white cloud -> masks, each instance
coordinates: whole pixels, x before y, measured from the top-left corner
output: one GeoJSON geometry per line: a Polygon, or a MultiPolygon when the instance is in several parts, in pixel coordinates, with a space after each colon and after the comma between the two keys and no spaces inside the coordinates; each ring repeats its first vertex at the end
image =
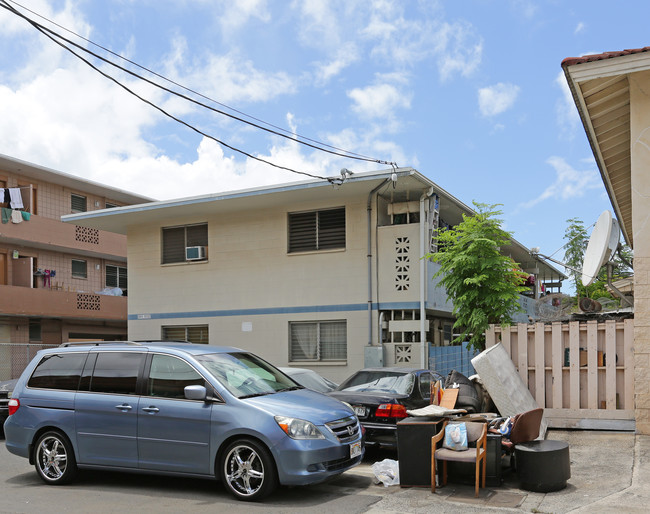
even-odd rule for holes
{"type": "Polygon", "coordinates": [[[478,90],[478,101],[481,114],[486,117],[491,117],[502,113],[511,108],[514,104],[519,94],[520,90],[519,86],[507,83],[499,83],[492,86],[482,88],[478,90]]]}
{"type": "Polygon", "coordinates": [[[580,117],[572,95],[565,76],[564,72],[559,72],[555,80],[555,84],[560,88],[562,95],[560,99],[556,102],[556,119],[560,129],[560,137],[566,139],[570,139],[574,137],[577,129],[580,127],[580,117]]]}
{"type": "Polygon", "coordinates": [[[555,181],[549,186],[536,198],[522,204],[518,207],[530,208],[549,199],[566,201],[585,196],[590,191],[602,188],[602,182],[593,160],[590,160],[591,168],[583,170],[578,170],[569,165],[562,157],[552,156],[545,162],[554,168],[556,176],[555,181]]]}
{"type": "Polygon", "coordinates": [[[574,34],[579,34],[585,31],[585,25],[583,22],[579,22],[574,30],[574,34]]]}
{"type": "Polygon", "coordinates": [[[252,19],[256,19],[261,21],[267,23],[272,19],[268,9],[267,0],[238,0],[234,2],[231,0],[220,0],[221,10],[218,17],[222,33],[229,35],[233,32],[241,28],[252,19]]]}
{"type": "Polygon", "coordinates": [[[325,63],[316,63],[316,81],[317,85],[322,85],[326,83],[332,78],[340,74],[345,69],[360,59],[360,53],[357,45],[351,42],[343,44],[336,52],[335,56],[332,59],[325,63]]]}
{"type": "Polygon", "coordinates": [[[376,119],[379,118],[391,118],[395,110],[401,108],[410,108],[410,96],[403,93],[396,87],[390,84],[383,83],[360,88],[351,89],[347,94],[353,101],[352,110],[364,118],[376,119]]]}

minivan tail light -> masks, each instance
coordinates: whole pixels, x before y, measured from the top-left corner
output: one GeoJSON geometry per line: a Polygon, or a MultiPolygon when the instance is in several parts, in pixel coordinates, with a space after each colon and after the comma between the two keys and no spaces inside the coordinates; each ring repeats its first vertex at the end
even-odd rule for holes
{"type": "Polygon", "coordinates": [[[408,415],[406,411],[406,406],[399,404],[380,404],[377,408],[375,414],[376,417],[394,418],[406,418],[408,415]]]}
{"type": "Polygon", "coordinates": [[[15,413],[18,409],[20,407],[20,403],[18,399],[13,398],[9,400],[8,405],[8,414],[11,415],[15,413]]]}

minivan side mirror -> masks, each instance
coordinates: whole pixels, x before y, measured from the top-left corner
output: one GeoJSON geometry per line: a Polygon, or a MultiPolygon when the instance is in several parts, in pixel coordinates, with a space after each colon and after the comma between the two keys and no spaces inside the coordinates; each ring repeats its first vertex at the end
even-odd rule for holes
{"type": "Polygon", "coordinates": [[[207,395],[207,391],[205,387],[201,385],[189,385],[184,388],[184,393],[186,398],[190,400],[206,400],[207,395]]]}

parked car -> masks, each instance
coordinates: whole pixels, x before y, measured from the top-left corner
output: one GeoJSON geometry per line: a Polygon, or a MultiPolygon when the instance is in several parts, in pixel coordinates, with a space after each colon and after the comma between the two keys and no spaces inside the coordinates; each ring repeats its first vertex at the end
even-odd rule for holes
{"type": "Polygon", "coordinates": [[[17,381],[17,379],[12,379],[0,382],[0,436],[4,436],[3,425],[8,416],[8,408],[9,398],[11,395],[17,381]]]}
{"type": "Polygon", "coordinates": [[[359,419],[365,430],[365,442],[368,446],[372,445],[393,448],[397,447],[396,431],[398,421],[409,416],[406,411],[423,407],[430,403],[431,384],[439,380],[444,380],[442,376],[428,369],[391,368],[368,368],[360,370],[347,379],[334,391],[328,394],[333,397],[350,405],[359,419]]]}
{"type": "Polygon", "coordinates": [[[78,468],[115,469],[138,472],[219,478],[235,497],[242,500],[260,500],[278,485],[305,485],[319,482],[350,469],[361,461],[364,451],[360,423],[348,407],[328,396],[306,389],[257,356],[235,348],[177,343],[112,342],[106,343],[69,344],[39,352],[18,380],[9,403],[9,416],[5,424],[6,446],[11,453],[30,459],[41,479],[48,484],[63,484],[73,479],[78,468]]]}
{"type": "Polygon", "coordinates": [[[279,369],[299,384],[307,388],[318,392],[325,393],[332,391],[339,386],[335,383],[312,370],[304,368],[284,367],[280,367],[279,369]]]}

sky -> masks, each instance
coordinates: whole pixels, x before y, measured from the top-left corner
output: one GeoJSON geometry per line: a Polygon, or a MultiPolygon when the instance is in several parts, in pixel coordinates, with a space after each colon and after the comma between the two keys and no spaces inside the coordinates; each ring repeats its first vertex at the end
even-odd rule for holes
{"type": "Polygon", "coordinates": [[[97,68],[149,102],[138,99],[6,9],[0,9],[0,153],[156,199],[164,200],[308,179],[300,172],[318,176],[340,176],[341,167],[355,172],[388,169],[381,161],[414,168],[464,203],[499,204],[504,227],[521,243],[561,260],[568,218],[579,218],[588,229],[610,204],[561,68],[563,58],[650,46],[650,2],[629,0],[617,6],[598,0],[418,0],[101,0],[0,0],[81,46],[195,101],[172,95],[83,52],[78,51],[97,68]],[[371,162],[326,153],[221,114],[233,115],[284,134],[296,134],[326,146],[373,158],[371,162]],[[293,170],[276,168],[250,156],[293,170]],[[183,122],[174,121],[151,103],[183,122]]]}

